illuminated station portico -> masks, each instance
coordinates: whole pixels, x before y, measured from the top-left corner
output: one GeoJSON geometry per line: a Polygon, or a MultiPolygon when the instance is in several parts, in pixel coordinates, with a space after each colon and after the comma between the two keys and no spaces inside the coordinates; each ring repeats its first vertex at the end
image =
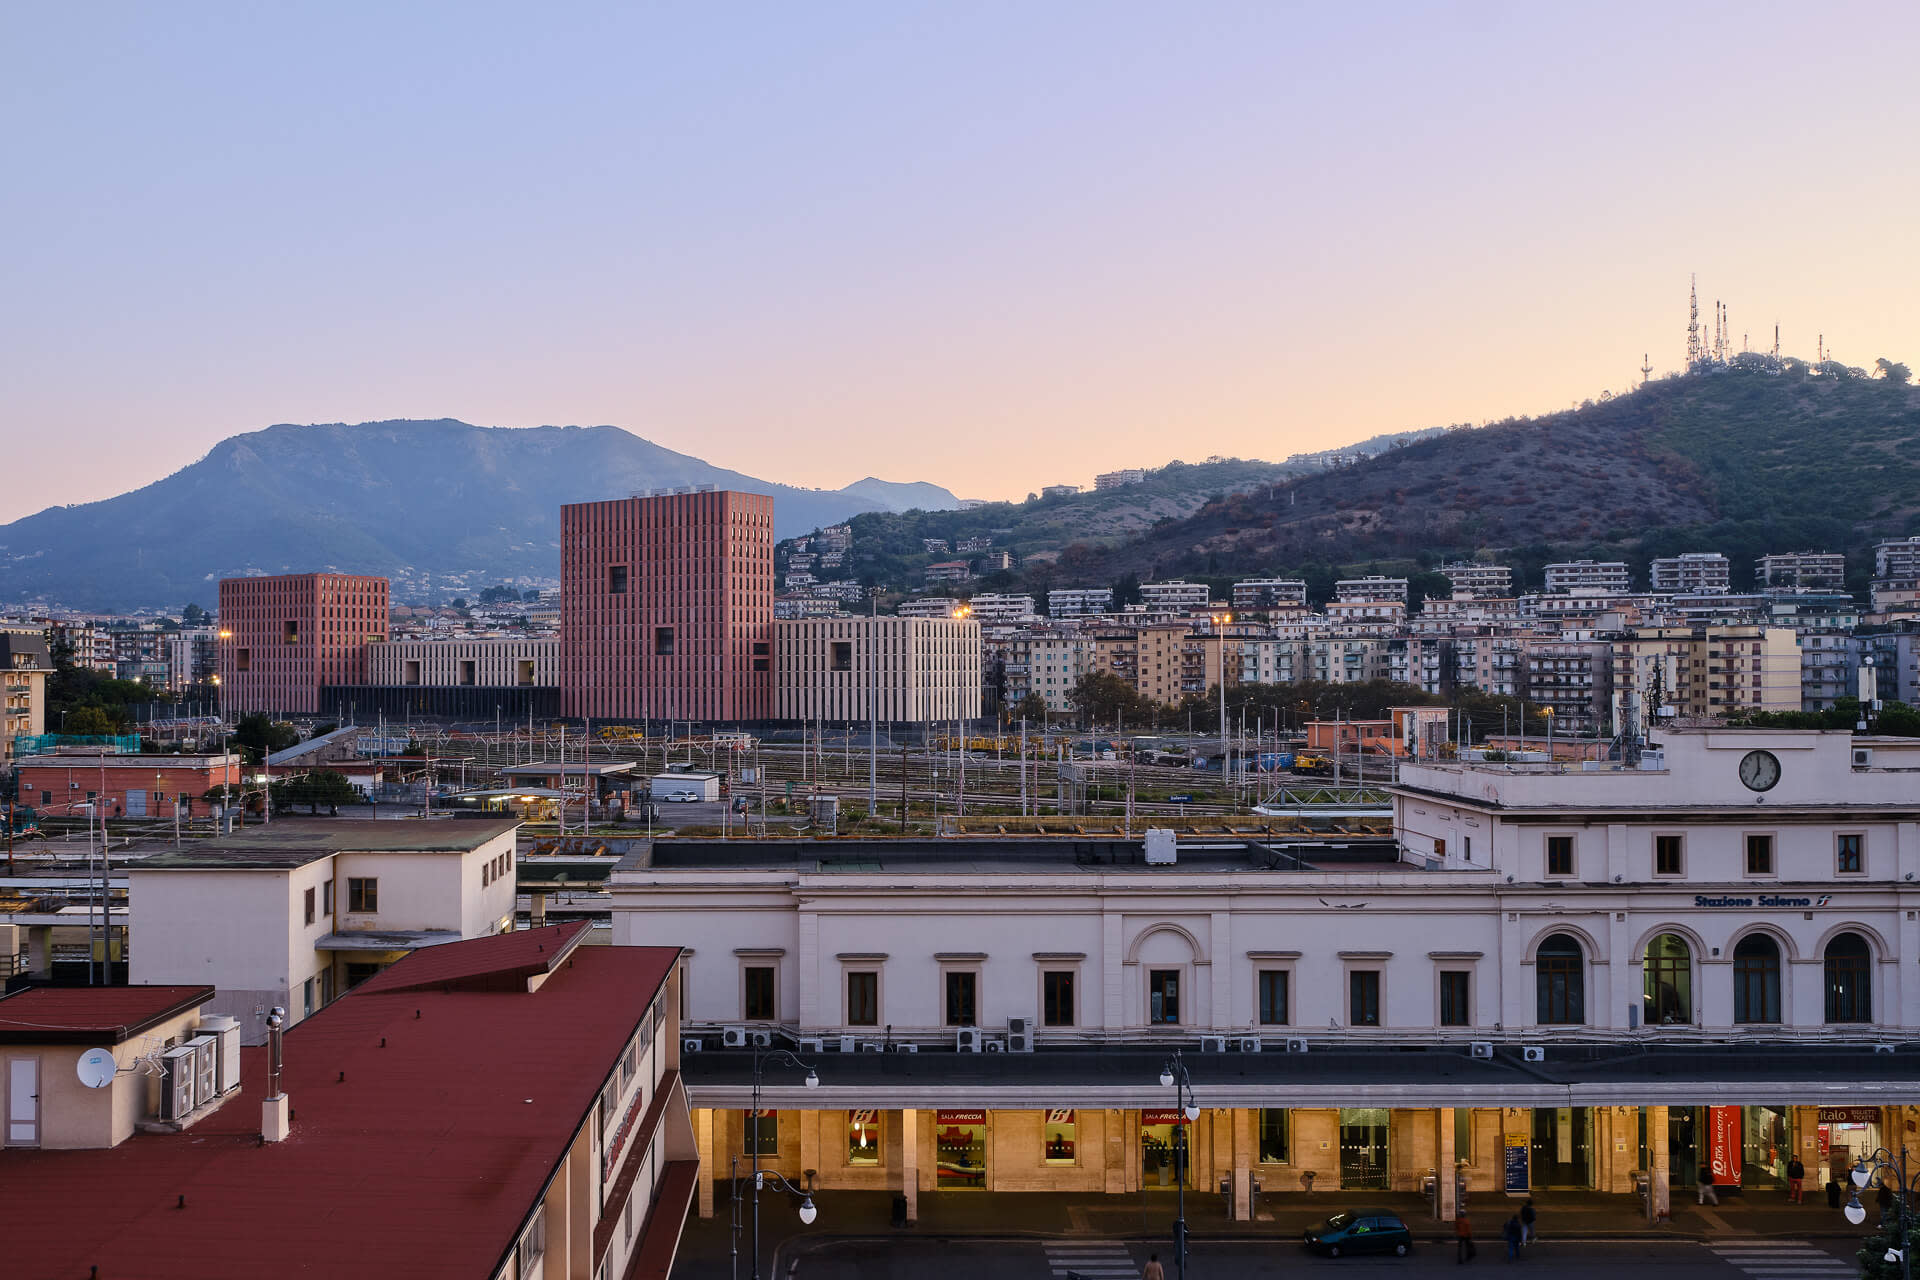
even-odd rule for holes
{"type": "Polygon", "coordinates": [[[1896,1146],[1920,1117],[1920,982],[1903,975],[1920,957],[1920,744],[1841,732],[1670,730],[1633,767],[1445,762],[1402,766],[1392,839],[961,838],[890,841],[658,841],[637,850],[612,875],[615,942],[686,946],[685,1071],[706,1171],[759,1144],[762,1165],[820,1187],[897,1190],[915,1215],[920,1196],[955,1191],[1172,1192],[1182,1144],[1190,1189],[1229,1192],[1236,1218],[1251,1214],[1255,1194],[1356,1189],[1422,1190],[1441,1169],[1435,1211],[1450,1214],[1456,1190],[1587,1188],[1630,1195],[1644,1177],[1658,1207],[1709,1163],[1720,1187],[1778,1188],[1797,1154],[1814,1189],[1876,1146],[1896,1146]],[[755,1042],[794,1050],[819,1076],[769,1065],[752,1115],[755,1042]],[[1176,1048],[1190,1074],[1198,1113],[1190,1122],[1159,1075],[1176,1048]]]}

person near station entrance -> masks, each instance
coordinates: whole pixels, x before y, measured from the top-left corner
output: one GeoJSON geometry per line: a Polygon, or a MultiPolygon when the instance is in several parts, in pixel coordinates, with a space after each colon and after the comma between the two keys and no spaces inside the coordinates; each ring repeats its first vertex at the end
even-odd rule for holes
{"type": "Polygon", "coordinates": [[[1711,1204],[1718,1205],[1714,1174],[1710,1164],[1702,1163],[1699,1172],[1697,1203],[1703,1205],[1711,1204]]]}
{"type": "Polygon", "coordinates": [[[1535,1237],[1535,1226],[1537,1215],[1532,1199],[1528,1197],[1520,1208],[1519,1215],[1522,1227],[1522,1242],[1523,1246],[1532,1244],[1535,1237]]]}
{"type": "Polygon", "coordinates": [[[1142,1280],[1165,1280],[1165,1274],[1164,1269],[1158,1258],[1157,1253],[1152,1253],[1143,1271],[1142,1280]]]}
{"type": "Polygon", "coordinates": [[[1502,1229],[1502,1235],[1506,1243],[1506,1262],[1513,1262],[1519,1258],[1522,1235],[1522,1226],[1517,1213],[1507,1220],[1502,1229]]]}
{"type": "Polygon", "coordinates": [[[1477,1251],[1473,1238],[1470,1220],[1463,1208],[1457,1213],[1454,1223],[1456,1242],[1456,1264],[1463,1264],[1472,1260],[1476,1256],[1477,1251]]]}
{"type": "Polygon", "coordinates": [[[1805,1173],[1804,1165],[1796,1155],[1787,1162],[1788,1193],[1789,1203],[1803,1203],[1803,1192],[1805,1173]]]}

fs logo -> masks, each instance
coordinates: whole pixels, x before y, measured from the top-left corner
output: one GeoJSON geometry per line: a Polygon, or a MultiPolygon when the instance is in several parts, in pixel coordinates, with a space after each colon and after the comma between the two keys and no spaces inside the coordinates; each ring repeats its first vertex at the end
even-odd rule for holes
{"type": "Polygon", "coordinates": [[[1825,907],[1829,905],[1832,899],[1832,894],[1821,894],[1816,897],[1814,904],[1815,907],[1825,907]]]}

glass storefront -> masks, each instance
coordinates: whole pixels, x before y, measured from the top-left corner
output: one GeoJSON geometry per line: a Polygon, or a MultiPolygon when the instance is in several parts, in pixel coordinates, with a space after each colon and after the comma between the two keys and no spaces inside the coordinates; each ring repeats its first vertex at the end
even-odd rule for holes
{"type": "Polygon", "coordinates": [[[935,1133],[937,1184],[940,1189],[984,1189],[986,1185],[986,1113],[982,1110],[938,1110],[936,1114],[935,1133]]]}
{"type": "Polygon", "coordinates": [[[1289,1113],[1286,1109],[1261,1109],[1258,1113],[1258,1162],[1265,1164],[1287,1164],[1290,1158],[1289,1113]]]}
{"type": "Polygon", "coordinates": [[[1339,1113],[1341,1185],[1343,1189],[1387,1190],[1389,1183],[1389,1110],[1385,1108],[1342,1108],[1339,1113]]]}
{"type": "Polygon", "coordinates": [[[850,1166],[870,1166],[879,1164],[882,1140],[881,1114],[877,1109],[858,1109],[847,1112],[847,1161],[850,1166]]]}
{"type": "Polygon", "coordinates": [[[1076,1125],[1076,1112],[1071,1109],[1053,1109],[1045,1112],[1043,1127],[1043,1163],[1050,1165],[1071,1165],[1077,1163],[1076,1125]]]}
{"type": "Polygon", "coordinates": [[[1188,1189],[1194,1188],[1189,1132],[1184,1114],[1177,1110],[1144,1110],[1140,1113],[1142,1189],[1175,1189],[1179,1184],[1179,1172],[1184,1171],[1188,1189]]]}
{"type": "Polygon", "coordinates": [[[1786,1166],[1791,1153],[1791,1134],[1789,1113],[1786,1107],[1749,1106],[1741,1109],[1743,1134],[1741,1180],[1742,1187],[1784,1189],[1786,1185],[1786,1166]]]}
{"type": "Polygon", "coordinates": [[[1531,1186],[1541,1188],[1586,1188],[1592,1186],[1592,1115],[1590,1107],[1536,1108],[1533,1113],[1529,1168],[1531,1186]]]}
{"type": "Polygon", "coordinates": [[[1816,1176],[1822,1186],[1829,1181],[1846,1179],[1850,1168],[1858,1160],[1864,1160],[1882,1144],[1879,1107],[1820,1107],[1817,1113],[1817,1138],[1819,1166],[1816,1176]]]}

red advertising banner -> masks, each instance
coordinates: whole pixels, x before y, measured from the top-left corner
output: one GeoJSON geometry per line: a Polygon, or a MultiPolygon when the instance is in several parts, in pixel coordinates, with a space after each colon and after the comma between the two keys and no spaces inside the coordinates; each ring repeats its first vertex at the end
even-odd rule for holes
{"type": "Polygon", "coordinates": [[[1140,1123],[1144,1126],[1171,1125],[1183,1125],[1189,1123],[1182,1109],[1143,1109],[1140,1113],[1140,1123]]]}
{"type": "Polygon", "coordinates": [[[968,1110],[937,1110],[936,1115],[937,1123],[942,1126],[953,1125],[982,1125],[986,1123],[986,1111],[970,1109],[968,1110]]]}
{"type": "Polygon", "coordinates": [[[1717,1187],[1737,1186],[1741,1185],[1743,1124],[1742,1109],[1738,1107],[1709,1107],[1710,1151],[1709,1161],[1717,1187]]]}

